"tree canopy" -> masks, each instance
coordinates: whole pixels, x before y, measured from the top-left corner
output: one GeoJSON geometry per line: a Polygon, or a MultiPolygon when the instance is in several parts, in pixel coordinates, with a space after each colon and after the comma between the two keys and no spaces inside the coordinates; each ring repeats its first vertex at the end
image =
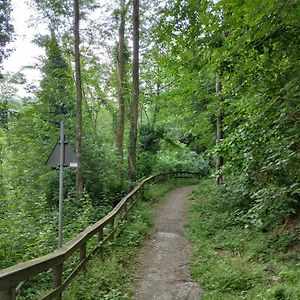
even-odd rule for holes
{"type": "MultiPolygon", "coordinates": [[[[133,1],[115,1],[99,3],[99,1],[78,1],[76,36],[74,36],[75,25],[73,1],[31,0],[36,19],[47,23],[49,34],[35,37],[35,42],[46,50],[38,65],[42,76],[38,87],[26,86],[33,96],[16,99],[15,82],[23,83],[24,79],[20,74],[10,75],[3,72],[0,95],[0,201],[1,226],[8,229],[0,232],[0,253],[2,268],[22,260],[46,252],[55,246],[55,226],[57,219],[57,171],[44,168],[44,162],[57,140],[61,117],[65,120],[66,134],[74,147],[78,138],[78,101],[76,110],[76,80],[80,74],[80,86],[82,117],[82,191],[80,199],[75,197],[75,170],[66,170],[66,230],[68,239],[111,209],[137,180],[153,173],[171,171],[189,171],[198,172],[205,176],[221,177],[219,189],[225,206],[234,212],[235,219],[248,227],[267,228],[283,223],[289,218],[296,218],[300,211],[300,94],[299,90],[300,74],[299,48],[300,44],[300,2],[296,0],[277,1],[271,0],[237,0],[133,1]],[[63,103],[66,111],[62,116],[58,108],[63,103]],[[32,245],[39,245],[39,253],[31,251],[32,245]],[[22,236],[20,240],[10,240],[11,236],[22,236]],[[40,236],[35,235],[35,226],[39,227],[40,236]],[[124,164],[128,157],[131,165],[124,164]],[[12,215],[16,221],[9,221],[12,215]]],[[[0,65],[8,54],[7,44],[12,40],[13,24],[10,15],[12,7],[9,0],[0,2],[0,65]]]]}

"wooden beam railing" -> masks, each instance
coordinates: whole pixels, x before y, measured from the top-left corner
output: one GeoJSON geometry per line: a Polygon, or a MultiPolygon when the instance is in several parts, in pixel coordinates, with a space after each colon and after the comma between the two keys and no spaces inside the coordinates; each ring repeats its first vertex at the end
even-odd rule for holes
{"type": "Polygon", "coordinates": [[[41,300],[61,299],[62,293],[74,278],[87,262],[95,253],[99,252],[103,255],[103,247],[106,242],[112,240],[119,225],[125,221],[127,216],[141,196],[144,186],[151,183],[161,181],[172,178],[180,178],[201,177],[200,173],[180,172],[174,172],[170,173],[163,173],[151,176],[145,179],[141,182],[117,204],[115,208],[99,221],[88,227],[73,239],[56,251],[38,258],[22,263],[13,266],[0,271],[0,300],[15,300],[20,287],[31,278],[50,269],[53,269],[53,290],[41,300]],[[79,262],[65,280],[63,277],[64,263],[70,256],[79,251],[79,262]],[[91,253],[87,254],[87,242],[96,235],[98,236],[98,243],[91,253]],[[108,232],[104,235],[104,228],[108,232]]]}

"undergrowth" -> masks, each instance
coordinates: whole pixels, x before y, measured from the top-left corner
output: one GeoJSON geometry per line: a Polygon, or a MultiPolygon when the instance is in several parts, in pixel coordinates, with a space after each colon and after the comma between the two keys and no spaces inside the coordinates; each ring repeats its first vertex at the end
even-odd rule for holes
{"type": "Polygon", "coordinates": [[[106,247],[104,258],[97,256],[87,264],[86,271],[80,274],[67,289],[63,296],[63,300],[72,300],[76,299],[85,300],[96,300],[107,299],[111,300],[118,299],[131,299],[133,293],[135,268],[136,264],[136,255],[138,247],[149,233],[153,225],[153,204],[157,203],[170,190],[176,186],[183,184],[188,181],[176,181],[172,180],[161,184],[154,184],[144,191],[143,201],[139,202],[138,206],[134,214],[130,216],[129,221],[124,229],[115,241],[106,247]]]}
{"type": "MultiPolygon", "coordinates": [[[[98,255],[94,256],[83,271],[82,270],[79,274],[63,294],[63,299],[67,300],[118,299],[130,299],[134,285],[133,281],[134,275],[135,257],[139,246],[151,230],[153,223],[153,212],[156,205],[163,201],[165,195],[176,186],[199,183],[199,179],[191,179],[173,180],[151,185],[146,187],[143,194],[143,199],[137,203],[133,213],[129,213],[128,220],[125,226],[123,225],[120,235],[111,243],[104,245],[104,257],[102,258],[98,255]]],[[[49,293],[53,275],[52,269],[31,278],[21,290],[18,299],[27,300],[35,300],[40,299],[49,293]]],[[[67,277],[78,263],[78,256],[74,255],[69,258],[64,264],[64,278],[67,277]]],[[[77,214],[76,219],[79,223],[90,222],[87,217],[88,214],[83,206],[83,214],[77,214]]],[[[97,243],[97,237],[93,237],[87,246],[87,252],[90,253],[97,243]]]]}
{"type": "Polygon", "coordinates": [[[142,202],[135,213],[130,217],[128,226],[126,226],[119,236],[114,242],[105,247],[105,253],[102,259],[98,254],[87,266],[85,272],[82,272],[70,286],[64,294],[63,299],[67,300],[82,299],[130,299],[130,290],[129,290],[131,279],[129,275],[130,271],[134,264],[132,258],[137,247],[148,233],[153,224],[153,220],[151,206],[149,202],[142,202]]]}
{"type": "Polygon", "coordinates": [[[189,213],[190,217],[187,225],[192,248],[192,255],[191,262],[193,278],[205,289],[203,300],[235,300],[239,299],[252,300],[300,300],[300,274],[299,237],[300,227],[296,221],[292,231],[286,229],[282,225],[278,228],[274,227],[267,230],[246,226],[238,222],[234,212],[224,209],[219,203],[221,191],[216,188],[213,180],[204,180],[194,193],[189,206],[189,213]]]}

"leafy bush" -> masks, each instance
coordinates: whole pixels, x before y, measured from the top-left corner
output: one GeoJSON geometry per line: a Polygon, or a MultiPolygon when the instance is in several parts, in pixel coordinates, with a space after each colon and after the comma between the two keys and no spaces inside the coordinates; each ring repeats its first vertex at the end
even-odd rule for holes
{"type": "Polygon", "coordinates": [[[203,181],[193,196],[190,203],[189,212],[188,230],[193,252],[191,261],[193,278],[205,288],[204,299],[213,300],[227,299],[234,300],[242,299],[247,300],[257,299],[262,300],[287,299],[300,299],[300,289],[298,277],[300,273],[298,264],[299,260],[298,250],[299,238],[296,233],[275,231],[275,230],[262,232],[255,227],[245,227],[243,222],[238,222],[234,210],[225,210],[225,203],[219,203],[224,189],[216,189],[213,180],[203,181]]]}
{"type": "Polygon", "coordinates": [[[248,226],[255,226],[261,228],[266,228],[278,225],[288,218],[294,216],[297,211],[297,202],[294,198],[290,197],[290,187],[279,187],[278,185],[272,184],[257,185],[253,186],[248,180],[247,175],[243,174],[233,176],[228,176],[223,187],[221,187],[222,192],[218,206],[225,211],[233,211],[237,220],[248,226]]]}
{"type": "Polygon", "coordinates": [[[184,145],[180,144],[181,145],[173,149],[167,148],[167,147],[157,153],[154,169],[157,172],[166,172],[181,171],[194,172],[198,172],[203,175],[207,175],[209,171],[209,165],[207,161],[203,157],[199,155],[195,152],[190,150],[184,145]]]}

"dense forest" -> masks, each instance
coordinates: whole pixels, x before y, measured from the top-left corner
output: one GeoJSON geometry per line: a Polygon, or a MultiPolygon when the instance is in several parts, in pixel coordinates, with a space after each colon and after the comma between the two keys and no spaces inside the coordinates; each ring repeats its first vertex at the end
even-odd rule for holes
{"type": "MultiPolygon", "coordinates": [[[[47,0],[29,0],[28,4],[34,12],[34,22],[47,24],[48,33],[36,35],[34,42],[46,52],[37,65],[28,67],[40,70],[41,80],[38,86],[29,85],[23,73],[8,73],[4,67],[0,69],[0,263],[1,269],[54,250],[57,243],[58,172],[44,165],[59,137],[59,124],[63,119],[67,137],[76,151],[81,168],[65,170],[65,240],[72,238],[88,225],[103,217],[139,179],[154,173],[169,171],[188,171],[214,177],[224,207],[232,212],[236,222],[263,230],[288,222],[299,215],[300,187],[300,59],[300,2],[296,0],[217,0],[157,0],[147,1],[47,0]],[[18,86],[24,86],[28,93],[23,97],[17,95],[18,86]]],[[[0,4],[0,65],[12,52],[9,42],[15,39],[14,24],[11,14],[13,7],[10,0],[2,0],[0,4]]]]}

